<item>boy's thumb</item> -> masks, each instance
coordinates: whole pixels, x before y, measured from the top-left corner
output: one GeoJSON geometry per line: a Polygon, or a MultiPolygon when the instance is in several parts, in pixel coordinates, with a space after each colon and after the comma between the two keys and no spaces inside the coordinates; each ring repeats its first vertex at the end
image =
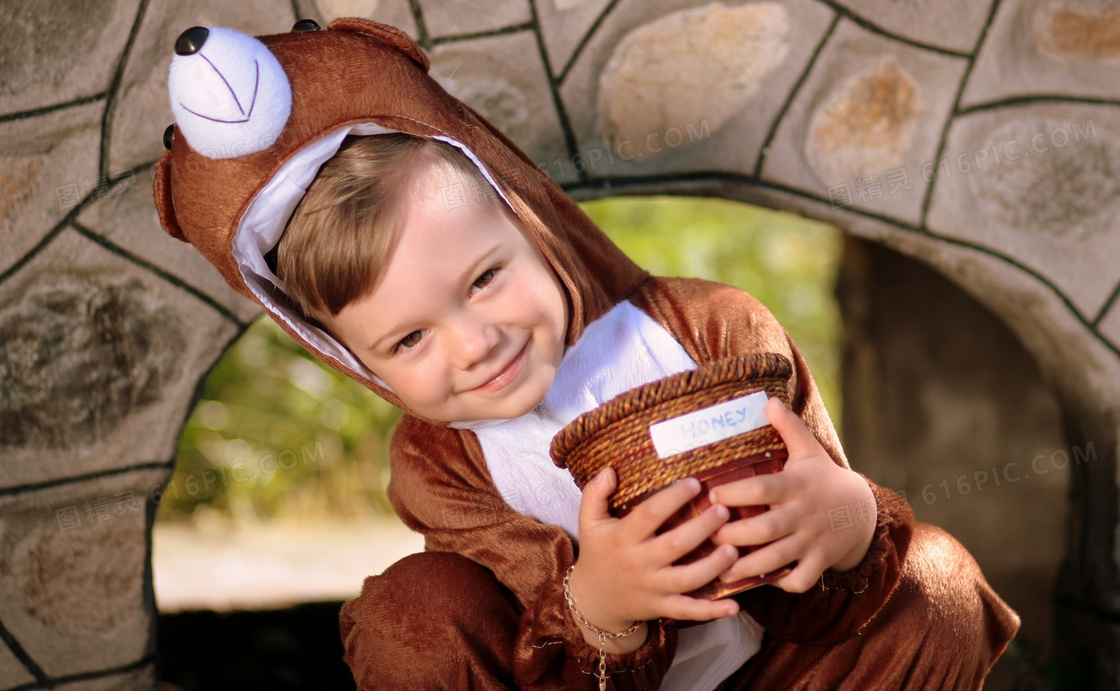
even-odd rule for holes
{"type": "Polygon", "coordinates": [[[610,517],[608,500],[617,485],[617,477],[612,467],[606,467],[594,476],[585,486],[583,492],[583,498],[581,502],[581,513],[586,518],[598,519],[610,517]]]}
{"type": "Polygon", "coordinates": [[[790,410],[778,398],[771,398],[767,403],[766,413],[771,424],[778,432],[782,438],[791,456],[810,447],[811,441],[815,439],[799,417],[790,410]]]}

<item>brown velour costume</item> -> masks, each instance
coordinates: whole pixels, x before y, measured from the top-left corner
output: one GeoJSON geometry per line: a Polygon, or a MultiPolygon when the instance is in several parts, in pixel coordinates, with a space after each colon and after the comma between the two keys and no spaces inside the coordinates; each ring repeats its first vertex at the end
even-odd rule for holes
{"type": "MultiPolygon", "coordinates": [[[[252,38],[223,28],[195,28],[180,36],[169,82],[176,121],[155,175],[155,201],[166,232],[197,247],[237,291],[261,304],[282,327],[324,361],[400,406],[399,398],[328,334],[297,316],[265,259],[310,180],[347,135],[398,131],[440,139],[461,149],[482,171],[561,280],[569,300],[568,354],[600,323],[632,323],[619,332],[665,334],[678,362],[696,363],[761,352],[780,352],[793,362],[792,407],[839,465],[848,465],[803,357],[765,308],[737,289],[695,280],[652,278],[632,263],[532,161],[489,122],[448,94],[427,74],[428,58],[404,33],[363,19],[340,19],[324,30],[302,21],[292,33],[252,38]]],[[[497,462],[484,441],[487,428],[432,423],[410,414],[407,407],[393,441],[390,497],[403,522],[425,535],[427,552],[407,558],[365,583],[361,596],[343,606],[340,623],[347,658],[360,689],[593,688],[598,650],[586,644],[565,603],[561,580],[579,549],[571,526],[540,519],[559,502],[571,514],[572,493],[528,512],[508,486],[499,487],[497,462]]],[[[846,573],[826,572],[819,587],[794,595],[767,585],[736,596],[759,632],[758,651],[731,672],[702,683],[674,678],[672,688],[976,689],[1018,627],[1018,618],[991,590],[968,552],[942,530],[915,522],[909,506],[893,493],[871,485],[877,503],[875,539],[861,565],[846,573]]],[[[634,654],[608,656],[609,683],[616,689],[657,689],[683,647],[687,630],[650,622],[648,639],[634,654]]]]}

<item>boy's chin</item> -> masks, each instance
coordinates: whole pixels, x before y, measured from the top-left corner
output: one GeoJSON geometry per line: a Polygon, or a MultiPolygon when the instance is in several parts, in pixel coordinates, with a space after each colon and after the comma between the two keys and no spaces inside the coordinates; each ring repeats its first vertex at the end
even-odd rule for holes
{"type": "Polygon", "coordinates": [[[510,401],[507,405],[498,405],[472,411],[470,419],[465,421],[515,419],[528,413],[540,406],[543,401],[543,397],[515,403],[510,401]]]}
{"type": "MultiPolygon", "coordinates": [[[[451,424],[466,423],[488,420],[516,419],[536,409],[543,403],[545,396],[535,394],[496,401],[479,401],[463,410],[453,419],[445,419],[440,421],[451,424]]],[[[531,392],[522,392],[528,395],[531,392]]]]}

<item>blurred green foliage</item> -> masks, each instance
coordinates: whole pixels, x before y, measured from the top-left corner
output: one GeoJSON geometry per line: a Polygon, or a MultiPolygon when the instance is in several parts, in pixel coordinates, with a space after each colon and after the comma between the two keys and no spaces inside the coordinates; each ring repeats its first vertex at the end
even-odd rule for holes
{"type": "Polygon", "coordinates": [[[175,473],[164,491],[156,520],[194,518],[242,521],[261,519],[325,517],[358,518],[392,514],[384,490],[388,480],[387,443],[400,414],[398,410],[346,376],[319,363],[268,318],[262,316],[232,346],[209,374],[201,400],[186,423],[179,445],[175,473]]]}
{"type": "MultiPolygon", "coordinates": [[[[392,514],[384,490],[388,480],[387,443],[400,412],[363,387],[317,362],[267,318],[261,318],[233,345],[208,376],[203,395],[181,434],[175,473],[163,493],[158,520],[248,521],[261,519],[360,518],[392,514]]],[[[833,294],[843,238],[835,228],[790,215],[723,200],[692,198],[614,198],[583,204],[584,209],[638,263],[657,275],[695,276],[743,287],[770,308],[803,350],[838,427],[839,413],[837,389],[839,317],[833,294]]]]}
{"type": "Polygon", "coordinates": [[[838,389],[840,320],[834,290],[842,252],[843,234],[833,226],[790,214],[721,199],[669,197],[615,197],[583,204],[584,210],[631,258],[654,275],[697,277],[740,287],[765,304],[798,344],[811,368],[836,427],[840,427],[840,398],[838,389]]]}

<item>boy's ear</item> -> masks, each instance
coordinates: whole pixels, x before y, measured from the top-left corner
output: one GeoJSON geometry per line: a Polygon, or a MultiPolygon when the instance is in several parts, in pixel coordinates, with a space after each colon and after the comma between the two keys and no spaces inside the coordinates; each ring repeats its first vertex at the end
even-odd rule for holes
{"type": "Polygon", "coordinates": [[[427,72],[430,67],[430,61],[428,57],[416,43],[406,33],[395,27],[378,23],[368,19],[353,17],[342,17],[331,22],[328,26],[329,30],[347,31],[372,35],[394,46],[411,58],[427,72]]]}
{"type": "Polygon", "coordinates": [[[162,227],[169,235],[185,242],[189,242],[179,225],[175,216],[173,201],[171,195],[170,177],[171,173],[171,151],[165,151],[156,165],[154,173],[153,188],[155,204],[162,227]]]}

